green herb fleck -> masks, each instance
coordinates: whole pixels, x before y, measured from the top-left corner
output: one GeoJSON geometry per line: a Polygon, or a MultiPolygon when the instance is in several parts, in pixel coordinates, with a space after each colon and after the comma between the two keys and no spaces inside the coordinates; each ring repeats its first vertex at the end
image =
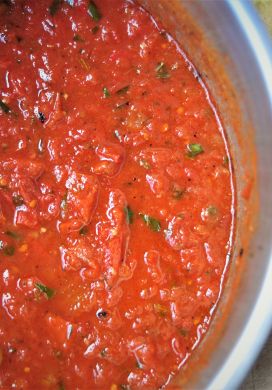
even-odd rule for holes
{"type": "Polygon", "coordinates": [[[105,348],[103,348],[100,353],[101,357],[105,357],[107,354],[107,349],[105,348]]]}
{"type": "Polygon", "coordinates": [[[77,34],[73,37],[73,41],[78,42],[84,42],[84,41],[79,34],[77,34]]]}
{"type": "Polygon", "coordinates": [[[162,79],[166,79],[170,77],[170,75],[166,66],[164,62],[160,62],[160,64],[159,62],[155,69],[156,73],[156,77],[162,79]]]}
{"type": "Polygon", "coordinates": [[[62,359],[63,356],[62,351],[58,350],[54,350],[54,356],[58,359],[62,359]]]}
{"type": "Polygon", "coordinates": [[[53,16],[56,14],[60,7],[62,2],[62,0],[53,0],[49,8],[50,15],[53,16]]]}
{"type": "Polygon", "coordinates": [[[130,386],[125,384],[120,384],[119,388],[120,386],[120,390],[130,390],[130,386]]]}
{"type": "Polygon", "coordinates": [[[99,31],[99,26],[94,26],[91,30],[94,35],[99,31]]]}
{"type": "Polygon", "coordinates": [[[202,146],[200,145],[202,144],[188,144],[187,147],[188,151],[187,155],[189,156],[187,157],[194,157],[204,152],[204,150],[202,146]]]}
{"type": "Polygon", "coordinates": [[[124,208],[125,216],[126,214],[126,219],[128,224],[132,224],[133,222],[133,218],[134,214],[131,208],[129,207],[131,206],[128,206],[124,208]]]}
{"type": "Polygon", "coordinates": [[[46,286],[40,283],[35,283],[35,285],[38,289],[41,292],[45,294],[48,299],[52,298],[54,296],[55,292],[53,289],[46,286]]]}
{"type": "Polygon", "coordinates": [[[142,213],[138,214],[141,216],[143,220],[150,229],[155,232],[159,232],[161,229],[161,225],[159,221],[151,216],[150,216],[146,214],[140,214],[142,213]]]}
{"type": "Polygon", "coordinates": [[[3,112],[7,114],[11,112],[11,110],[9,106],[1,100],[0,101],[0,108],[1,108],[3,112]]]}
{"type": "Polygon", "coordinates": [[[79,231],[79,234],[82,235],[87,235],[87,234],[89,230],[87,226],[83,226],[79,231]]]}
{"type": "Polygon", "coordinates": [[[59,382],[58,386],[58,390],[65,390],[65,386],[62,380],[61,382],[59,382]]]}
{"type": "Polygon", "coordinates": [[[129,106],[129,101],[125,101],[127,102],[120,103],[116,105],[115,109],[118,110],[124,108],[125,106],[129,106]]]}
{"type": "Polygon", "coordinates": [[[188,331],[186,329],[182,328],[179,330],[179,331],[182,336],[185,337],[188,335],[188,331]]]}
{"type": "Polygon", "coordinates": [[[22,206],[24,204],[24,200],[22,196],[20,195],[16,195],[12,196],[12,198],[13,203],[16,207],[18,206],[22,206]]]}
{"type": "Polygon", "coordinates": [[[104,87],[103,90],[103,94],[105,99],[106,98],[110,97],[110,93],[108,89],[106,88],[108,87],[104,87]]]}
{"type": "Polygon", "coordinates": [[[212,217],[216,216],[218,212],[218,211],[217,207],[213,206],[214,205],[210,205],[206,210],[207,214],[212,217]]]}
{"type": "Polygon", "coordinates": [[[8,245],[3,248],[3,252],[5,256],[13,256],[15,252],[15,250],[14,246],[8,245]]]}
{"type": "Polygon", "coordinates": [[[101,19],[102,16],[96,5],[93,1],[91,1],[89,2],[88,11],[89,15],[97,22],[101,19]]]}
{"type": "Polygon", "coordinates": [[[172,193],[172,197],[177,200],[180,200],[184,194],[185,192],[185,190],[179,187],[176,187],[176,185],[173,189],[172,193]]]}
{"type": "Polygon", "coordinates": [[[140,166],[141,166],[146,169],[150,169],[151,168],[149,163],[145,160],[144,159],[140,159],[139,162],[140,166]]]}
{"type": "Polygon", "coordinates": [[[122,88],[116,91],[116,94],[121,95],[127,93],[130,87],[128,84],[127,86],[125,86],[122,88]]]}
{"type": "Polygon", "coordinates": [[[21,236],[16,232],[8,230],[4,233],[7,235],[17,240],[20,239],[21,236]]]}

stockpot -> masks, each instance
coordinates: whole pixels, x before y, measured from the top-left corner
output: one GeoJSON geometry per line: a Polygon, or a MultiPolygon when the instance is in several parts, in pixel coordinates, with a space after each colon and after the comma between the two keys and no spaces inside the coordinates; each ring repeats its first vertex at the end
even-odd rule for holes
{"type": "Polygon", "coordinates": [[[270,332],[272,321],[272,123],[272,49],[270,39],[251,2],[239,0],[140,0],[141,4],[152,13],[156,21],[160,22],[181,46],[188,57],[196,67],[200,78],[208,88],[212,102],[215,102],[231,150],[236,192],[235,205],[235,234],[231,256],[221,299],[208,333],[193,355],[189,364],[182,369],[176,380],[177,387],[195,389],[228,390],[238,388],[258,355],[270,332]]]}

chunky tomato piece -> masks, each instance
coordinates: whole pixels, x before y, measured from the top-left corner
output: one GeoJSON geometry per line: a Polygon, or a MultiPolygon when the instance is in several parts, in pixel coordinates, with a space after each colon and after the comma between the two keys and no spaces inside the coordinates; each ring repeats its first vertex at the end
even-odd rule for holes
{"type": "Polygon", "coordinates": [[[124,161],[124,149],[118,145],[112,144],[110,145],[98,146],[95,151],[100,161],[95,165],[93,169],[96,174],[102,175],[113,176],[117,174],[120,170],[124,161]]]}
{"type": "Polygon", "coordinates": [[[63,220],[60,225],[60,230],[63,232],[67,232],[75,230],[79,230],[82,226],[89,224],[96,207],[99,188],[99,181],[95,176],[82,174],[73,172],[67,179],[66,184],[67,191],[65,194],[61,205],[62,209],[63,220]]]}

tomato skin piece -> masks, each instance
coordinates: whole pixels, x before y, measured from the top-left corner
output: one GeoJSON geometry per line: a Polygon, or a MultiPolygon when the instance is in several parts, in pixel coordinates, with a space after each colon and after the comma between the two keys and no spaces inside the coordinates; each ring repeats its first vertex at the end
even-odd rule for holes
{"type": "Polygon", "coordinates": [[[89,224],[96,209],[99,190],[99,180],[93,175],[89,175],[73,172],[68,178],[66,182],[67,193],[65,195],[63,210],[63,221],[59,224],[61,233],[67,233],[75,230],[79,230],[82,226],[89,224]]]}
{"type": "Polygon", "coordinates": [[[0,222],[2,219],[2,223],[6,223],[5,222],[8,218],[9,220],[13,218],[14,211],[15,209],[14,205],[12,201],[12,198],[9,193],[5,192],[5,190],[1,189],[0,190],[0,215],[1,217],[0,222]]]}
{"type": "Polygon", "coordinates": [[[98,263],[94,259],[94,254],[87,241],[83,238],[79,238],[74,240],[68,238],[67,244],[60,247],[60,251],[62,263],[62,269],[66,271],[75,271],[82,270],[84,277],[90,280],[95,280],[99,275],[99,267],[98,263]]]}
{"type": "Polygon", "coordinates": [[[38,219],[36,211],[24,205],[17,209],[16,209],[14,217],[14,224],[20,226],[24,226],[30,228],[35,228],[38,224],[38,219]]]}
{"type": "Polygon", "coordinates": [[[99,162],[94,166],[93,170],[96,174],[101,175],[106,175],[111,177],[117,175],[120,171],[122,167],[124,161],[125,155],[124,149],[120,145],[114,144],[104,145],[99,146],[94,150],[99,158],[100,162],[99,162]]]}
{"type": "Polygon", "coordinates": [[[73,325],[70,322],[66,321],[62,318],[52,313],[48,313],[45,318],[46,323],[48,324],[48,328],[47,328],[50,333],[51,338],[55,344],[55,346],[63,348],[67,348],[67,345],[72,336],[72,331],[70,330],[73,325]]]}
{"type": "Polygon", "coordinates": [[[52,194],[45,194],[47,195],[42,195],[40,196],[38,201],[39,205],[39,219],[41,222],[45,221],[49,221],[58,217],[60,212],[60,207],[61,201],[60,197],[52,194]]]}
{"type": "Polygon", "coordinates": [[[144,255],[144,261],[148,268],[148,272],[150,273],[152,278],[154,282],[160,284],[164,278],[165,277],[161,270],[160,262],[161,258],[160,254],[157,250],[153,250],[146,252],[144,255]]]}
{"type": "Polygon", "coordinates": [[[104,259],[102,267],[107,284],[112,287],[118,278],[118,276],[121,264],[126,262],[126,255],[129,237],[129,233],[128,222],[126,218],[125,209],[127,206],[127,201],[121,190],[112,190],[109,194],[108,206],[106,213],[108,219],[102,231],[100,232],[102,240],[104,239],[104,259]]]}

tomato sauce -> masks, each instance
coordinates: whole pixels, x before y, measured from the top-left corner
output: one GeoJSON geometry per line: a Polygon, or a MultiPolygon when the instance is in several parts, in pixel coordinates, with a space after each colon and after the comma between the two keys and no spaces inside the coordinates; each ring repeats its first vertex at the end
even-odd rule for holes
{"type": "Polygon", "coordinates": [[[232,176],[224,134],[208,93],[194,68],[170,36],[151,17],[146,11],[130,0],[62,1],[11,0],[0,2],[0,295],[0,389],[108,389],[113,390],[154,389],[167,384],[187,360],[207,330],[220,295],[224,275],[231,249],[233,214],[232,176]]]}

